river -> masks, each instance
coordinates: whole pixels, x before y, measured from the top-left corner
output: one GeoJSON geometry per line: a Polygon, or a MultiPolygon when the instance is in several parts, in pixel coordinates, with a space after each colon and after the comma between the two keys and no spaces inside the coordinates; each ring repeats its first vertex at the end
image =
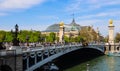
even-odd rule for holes
{"type": "Polygon", "coordinates": [[[92,60],[82,63],[78,64],[79,65],[74,65],[74,66],[68,69],[64,70],[65,71],[87,71],[87,69],[90,69],[88,71],[120,71],[120,57],[115,57],[109,56],[103,55],[105,56],[101,56],[92,60]],[[89,66],[86,65],[89,64],[89,66]]]}

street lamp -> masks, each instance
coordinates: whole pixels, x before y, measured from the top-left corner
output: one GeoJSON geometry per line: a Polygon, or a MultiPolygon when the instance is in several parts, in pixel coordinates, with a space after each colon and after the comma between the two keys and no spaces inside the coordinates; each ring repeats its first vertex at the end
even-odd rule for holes
{"type": "Polygon", "coordinates": [[[18,33],[19,29],[18,31],[18,25],[16,23],[15,27],[15,31],[14,33],[12,29],[11,32],[14,36],[13,37],[13,41],[12,39],[13,46],[19,46],[19,39],[17,38],[18,36],[19,31],[18,33]]]}

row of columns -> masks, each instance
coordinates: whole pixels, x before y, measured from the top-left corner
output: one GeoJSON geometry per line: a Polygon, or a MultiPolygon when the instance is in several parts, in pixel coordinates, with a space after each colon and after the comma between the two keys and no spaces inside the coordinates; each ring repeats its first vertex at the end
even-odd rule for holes
{"type": "Polygon", "coordinates": [[[107,52],[115,52],[120,51],[120,46],[118,45],[106,45],[105,50],[107,52]]]}

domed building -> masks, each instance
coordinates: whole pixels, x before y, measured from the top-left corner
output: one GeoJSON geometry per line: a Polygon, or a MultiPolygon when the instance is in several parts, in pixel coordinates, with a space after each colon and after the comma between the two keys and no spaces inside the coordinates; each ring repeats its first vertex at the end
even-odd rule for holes
{"type": "Polygon", "coordinates": [[[69,39],[69,37],[73,37],[73,38],[78,36],[81,35],[85,37],[86,37],[87,40],[91,42],[91,41],[95,41],[101,38],[98,37],[100,37],[99,32],[94,30],[93,27],[94,26],[82,26],[76,23],[74,17],[72,21],[70,24],[64,24],[64,22],[62,22],[58,24],[58,23],[51,25],[46,28],[46,30],[42,31],[41,34],[49,35],[52,31],[53,32],[56,34],[56,37],[59,37],[59,42],[62,42],[63,40],[63,36],[67,36],[69,39]]]}
{"type": "Polygon", "coordinates": [[[56,37],[59,37],[59,42],[62,42],[63,40],[63,36],[67,36],[69,39],[69,37],[73,37],[73,38],[78,36],[81,35],[85,37],[87,38],[85,39],[90,39],[87,41],[93,41],[94,39],[94,41],[98,40],[98,36],[100,36],[99,33],[100,32],[95,31],[93,28],[93,26],[82,26],[76,23],[74,19],[74,17],[72,21],[70,24],[64,24],[64,22],[62,22],[58,24],[58,23],[51,25],[46,28],[46,30],[42,31],[41,34],[49,35],[52,31],[53,32],[56,34],[56,37]]]}
{"type": "MultiPolygon", "coordinates": [[[[64,35],[70,37],[71,35],[75,37],[79,35],[79,31],[80,31],[82,27],[78,24],[75,22],[74,17],[72,21],[70,24],[64,24],[64,35]]],[[[46,30],[41,32],[43,33],[42,34],[50,35],[48,34],[52,32],[56,33],[56,36],[59,36],[60,24],[55,24],[48,26],[46,30]]]]}

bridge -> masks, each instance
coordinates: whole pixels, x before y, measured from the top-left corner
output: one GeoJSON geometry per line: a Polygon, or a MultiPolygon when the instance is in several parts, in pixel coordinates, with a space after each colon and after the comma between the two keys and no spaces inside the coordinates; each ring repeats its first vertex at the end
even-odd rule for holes
{"type": "MultiPolygon", "coordinates": [[[[38,68],[51,61],[57,58],[66,54],[72,53],[73,51],[85,49],[97,51],[103,54],[104,54],[105,50],[104,47],[106,46],[102,44],[101,45],[95,44],[89,44],[89,46],[82,46],[82,44],[76,44],[72,45],[72,44],[70,45],[66,45],[46,47],[41,47],[29,48],[25,49],[26,47],[13,46],[17,49],[12,49],[4,50],[0,51],[0,68],[6,68],[6,66],[9,70],[7,71],[33,71],[38,68]]],[[[95,52],[94,54],[96,54],[95,52]]]]}

